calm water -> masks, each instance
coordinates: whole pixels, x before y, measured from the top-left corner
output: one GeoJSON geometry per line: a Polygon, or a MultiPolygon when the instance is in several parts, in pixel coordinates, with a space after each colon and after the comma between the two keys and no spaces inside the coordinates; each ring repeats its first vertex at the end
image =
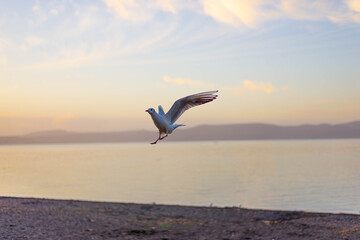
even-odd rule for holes
{"type": "Polygon", "coordinates": [[[238,206],[256,208],[360,213],[360,140],[317,140],[315,141],[245,141],[223,142],[161,143],[154,146],[146,143],[137,144],[92,144],[0,146],[0,196],[40,197],[66,199],[79,199],[147,203],[158,203],[192,205],[238,206]]]}

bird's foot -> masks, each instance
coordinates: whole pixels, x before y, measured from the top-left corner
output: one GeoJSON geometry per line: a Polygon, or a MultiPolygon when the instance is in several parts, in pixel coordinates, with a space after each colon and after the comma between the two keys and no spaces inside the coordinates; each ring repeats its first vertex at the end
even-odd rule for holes
{"type": "Polygon", "coordinates": [[[160,136],[159,138],[154,141],[155,142],[153,142],[149,144],[156,144],[160,139],[161,141],[160,136]]]}

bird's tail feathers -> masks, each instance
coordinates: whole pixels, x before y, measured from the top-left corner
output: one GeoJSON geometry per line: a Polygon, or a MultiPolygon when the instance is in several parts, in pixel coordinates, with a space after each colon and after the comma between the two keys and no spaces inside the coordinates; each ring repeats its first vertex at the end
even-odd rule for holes
{"type": "Polygon", "coordinates": [[[174,130],[179,127],[183,126],[187,126],[183,124],[174,124],[173,126],[173,130],[174,130]]]}

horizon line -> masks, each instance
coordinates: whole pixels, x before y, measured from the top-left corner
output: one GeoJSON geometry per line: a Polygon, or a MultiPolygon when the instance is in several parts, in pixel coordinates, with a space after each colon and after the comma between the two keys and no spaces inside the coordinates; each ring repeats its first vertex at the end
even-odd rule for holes
{"type": "MultiPolygon", "coordinates": [[[[89,134],[106,133],[110,133],[133,132],[153,132],[153,131],[157,132],[157,129],[154,128],[154,130],[146,129],[139,129],[123,130],[101,131],[77,131],[62,129],[52,129],[37,131],[33,131],[28,133],[12,135],[0,135],[0,138],[15,137],[19,137],[28,136],[45,133],[51,133],[51,132],[55,133],[82,134],[89,134]]],[[[289,125],[283,124],[285,125],[273,123],[259,122],[254,122],[234,123],[212,124],[201,124],[193,126],[190,126],[186,129],[178,129],[182,131],[189,129],[201,127],[206,126],[220,126],[243,125],[264,125],[280,127],[289,127],[312,126],[323,126],[321,125],[335,126],[339,125],[356,123],[360,122],[360,120],[356,120],[352,121],[336,123],[312,123],[314,124],[309,123],[305,123],[289,125]]]]}

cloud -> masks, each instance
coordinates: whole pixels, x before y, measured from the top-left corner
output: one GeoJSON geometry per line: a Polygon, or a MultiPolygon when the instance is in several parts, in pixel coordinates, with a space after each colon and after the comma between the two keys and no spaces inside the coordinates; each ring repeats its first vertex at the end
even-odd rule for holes
{"type": "Polygon", "coordinates": [[[106,0],[104,1],[108,8],[115,11],[118,15],[126,19],[132,19],[131,13],[129,8],[133,8],[138,6],[135,2],[134,0],[106,0]]]}
{"type": "Polygon", "coordinates": [[[252,91],[262,91],[266,93],[271,93],[275,91],[275,87],[272,84],[268,83],[255,83],[249,80],[245,80],[244,79],[243,84],[244,89],[252,91]]]}
{"type": "Polygon", "coordinates": [[[330,1],[326,0],[246,0],[242,1],[234,0],[201,0],[204,8],[204,13],[219,21],[233,25],[244,25],[251,28],[257,27],[261,23],[271,20],[282,19],[311,20],[313,21],[324,20],[329,20],[336,23],[343,22],[360,22],[359,19],[360,15],[357,13],[360,9],[360,4],[358,0],[330,1]]]}
{"type": "MultiPolygon", "coordinates": [[[[244,94],[242,93],[251,92],[261,92],[269,94],[274,92],[278,90],[270,83],[264,83],[262,82],[258,83],[248,80],[244,80],[241,85],[230,87],[225,87],[221,89],[230,92],[234,95],[238,95],[237,96],[244,94]]],[[[283,89],[281,90],[286,90],[289,88],[287,87],[283,89]]]]}
{"type": "Polygon", "coordinates": [[[319,0],[224,0],[205,0],[191,1],[169,0],[158,0],[151,3],[144,0],[104,0],[105,3],[109,10],[114,12],[121,17],[128,20],[137,21],[146,21],[154,17],[157,11],[163,11],[175,14],[184,9],[207,15],[218,21],[235,26],[254,28],[258,27],[262,23],[273,20],[282,19],[310,20],[313,21],[326,20],[338,23],[347,22],[360,22],[360,4],[358,0],[343,0],[339,1],[319,0]]]}
{"type": "Polygon", "coordinates": [[[50,18],[59,16],[65,9],[65,5],[66,1],[40,1],[36,0],[31,8],[33,16],[32,17],[28,19],[28,26],[32,28],[35,28],[47,22],[50,18]]]}
{"type": "Polygon", "coordinates": [[[360,23],[360,1],[358,0],[347,0],[346,2],[349,8],[349,9],[353,11],[354,12],[347,15],[351,20],[352,20],[356,22],[360,23]]]}
{"type": "Polygon", "coordinates": [[[281,14],[277,7],[276,1],[272,0],[246,0],[242,1],[234,0],[201,0],[203,7],[205,15],[206,14],[221,22],[227,23],[233,25],[244,25],[248,27],[255,27],[261,22],[270,19],[278,18],[281,14]]]}
{"type": "MultiPolygon", "coordinates": [[[[39,62],[31,63],[19,68],[23,70],[40,70],[44,69],[49,70],[57,70],[69,68],[80,67],[99,64],[102,60],[116,58],[121,59],[116,63],[118,64],[122,62],[132,62],[125,60],[127,56],[152,50],[165,45],[164,40],[165,39],[172,34],[176,26],[175,25],[165,28],[167,29],[162,28],[154,32],[155,31],[150,32],[154,35],[150,36],[145,32],[141,32],[145,35],[138,35],[138,39],[128,43],[118,44],[119,39],[107,39],[106,42],[100,43],[94,46],[85,43],[72,47],[62,48],[57,51],[49,52],[49,57],[39,62]]],[[[141,64],[151,62],[146,60],[142,61],[137,60],[134,64],[141,64]]],[[[22,49],[24,50],[28,50],[27,46],[23,44],[22,49]]]]}
{"type": "Polygon", "coordinates": [[[110,11],[114,11],[117,15],[125,19],[132,21],[146,21],[150,19],[154,16],[154,10],[149,3],[145,1],[125,0],[104,0],[105,3],[110,11]]]}
{"type": "Polygon", "coordinates": [[[214,86],[215,85],[206,83],[199,81],[195,81],[191,79],[183,78],[171,78],[168,76],[164,76],[163,81],[164,79],[164,82],[170,83],[178,85],[186,85],[192,87],[203,87],[214,88],[214,86]]]}
{"type": "Polygon", "coordinates": [[[164,11],[170,12],[174,14],[175,14],[182,8],[181,5],[180,1],[174,0],[157,0],[156,3],[158,6],[158,8],[164,11]]]}
{"type": "Polygon", "coordinates": [[[195,81],[191,79],[183,78],[172,78],[168,76],[164,76],[163,80],[164,82],[179,85],[184,85],[192,87],[198,87],[217,88],[231,93],[234,95],[238,96],[244,94],[244,93],[257,92],[269,94],[273,93],[277,91],[287,91],[289,90],[289,86],[284,86],[280,88],[276,88],[273,84],[269,83],[259,82],[255,82],[248,80],[243,80],[241,85],[232,86],[228,87],[221,87],[217,86],[214,84],[210,84],[199,81],[195,81]]]}
{"type": "Polygon", "coordinates": [[[347,0],[346,2],[350,9],[357,12],[360,12],[360,1],[358,0],[347,0]]]}
{"type": "Polygon", "coordinates": [[[110,12],[115,12],[119,16],[123,18],[128,20],[137,22],[142,21],[147,21],[153,18],[158,11],[168,12],[173,14],[177,14],[180,11],[184,9],[196,10],[198,12],[200,8],[200,4],[195,1],[191,0],[156,0],[152,1],[144,0],[103,0],[110,12]]]}
{"type": "MultiPolygon", "coordinates": [[[[57,40],[51,41],[47,40],[47,50],[51,46],[56,46],[50,49],[51,51],[46,52],[41,60],[25,64],[18,68],[24,70],[56,70],[100,64],[105,60],[109,59],[116,60],[111,63],[114,64],[120,64],[124,63],[139,64],[145,64],[157,61],[157,59],[148,60],[148,59],[137,60],[133,62],[127,57],[137,54],[143,54],[166,46],[170,42],[164,41],[170,37],[177,28],[177,24],[166,24],[146,29],[137,34],[135,39],[127,40],[126,37],[122,38],[122,34],[110,33],[114,35],[99,41],[95,44],[93,44],[92,39],[84,41],[75,41],[69,45],[55,44],[57,40]]],[[[76,28],[79,32],[81,32],[92,25],[91,24],[78,24],[76,28]]],[[[30,50],[30,46],[26,43],[19,47],[24,51],[30,50]]],[[[67,34],[62,38],[71,41],[72,32],[68,37],[67,34]]]]}
{"type": "Polygon", "coordinates": [[[19,69],[28,70],[39,70],[43,69],[52,70],[56,70],[69,68],[80,67],[88,65],[93,64],[97,61],[102,59],[109,53],[108,46],[102,46],[98,48],[91,51],[87,51],[85,46],[81,46],[77,49],[71,49],[67,51],[60,54],[60,56],[37,63],[27,65],[19,69]]]}
{"type": "Polygon", "coordinates": [[[306,0],[298,1],[300,0],[288,0],[286,1],[282,0],[280,7],[279,5],[279,9],[283,14],[283,18],[287,18],[301,20],[320,20],[325,14],[326,16],[326,11],[319,0],[312,1],[306,0]]]}
{"type": "Polygon", "coordinates": [[[360,14],[355,11],[359,6],[359,1],[357,0],[330,1],[326,0],[302,0],[304,1],[296,0],[283,0],[281,4],[281,9],[284,13],[286,18],[301,20],[310,20],[315,21],[322,20],[326,20],[337,23],[356,22],[360,23],[360,14]]]}

